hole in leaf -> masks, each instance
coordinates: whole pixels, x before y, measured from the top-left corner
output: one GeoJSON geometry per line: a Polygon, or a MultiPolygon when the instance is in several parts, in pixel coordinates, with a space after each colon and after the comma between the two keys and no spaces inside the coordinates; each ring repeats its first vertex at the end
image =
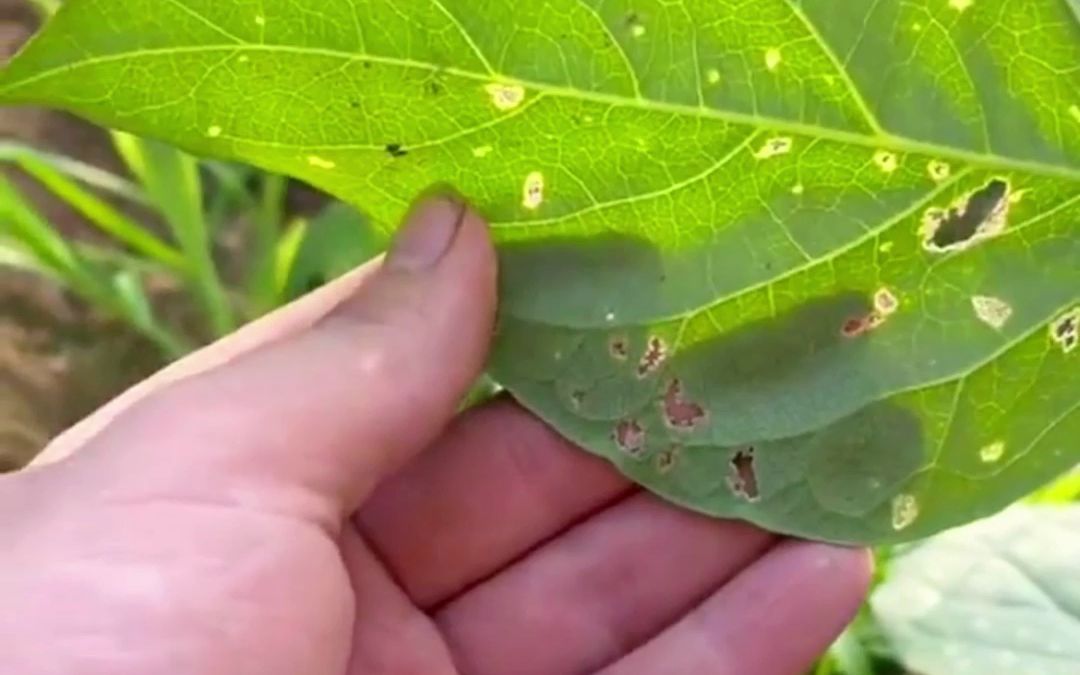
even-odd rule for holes
{"type": "Polygon", "coordinates": [[[1067,354],[1072,351],[1080,340],[1080,306],[1066,313],[1051,323],[1050,328],[1050,335],[1052,340],[1061,346],[1063,352],[1067,354]]]}
{"type": "Polygon", "coordinates": [[[929,237],[923,244],[927,249],[937,252],[963,249],[978,239],[990,237],[1000,233],[1004,228],[1009,202],[1008,198],[1009,184],[1001,179],[993,179],[981,188],[971,193],[966,200],[947,210],[936,209],[928,212],[925,224],[929,237]]]}
{"type": "Polygon", "coordinates": [[[637,372],[638,378],[643,378],[653,373],[658,370],[667,358],[667,347],[663,340],[656,336],[652,336],[648,339],[646,349],[638,363],[637,372]]]}
{"type": "Polygon", "coordinates": [[[665,420],[670,427],[677,429],[692,429],[700,424],[706,418],[706,412],[698,403],[684,399],[681,383],[678,379],[672,379],[669,383],[665,393],[662,406],[665,420]]]}
{"type": "Polygon", "coordinates": [[[399,158],[407,155],[408,151],[402,147],[402,145],[398,143],[390,143],[385,146],[386,153],[395,158],[399,158]]]}
{"type": "Polygon", "coordinates": [[[624,419],[617,423],[612,433],[612,438],[619,450],[631,457],[635,458],[640,457],[644,449],[646,434],[645,430],[635,419],[624,419]]]}
{"type": "Polygon", "coordinates": [[[759,497],[758,484],[754,462],[754,446],[749,446],[736,452],[730,461],[730,473],[728,481],[732,490],[737,495],[749,501],[756,501],[759,497]]]}

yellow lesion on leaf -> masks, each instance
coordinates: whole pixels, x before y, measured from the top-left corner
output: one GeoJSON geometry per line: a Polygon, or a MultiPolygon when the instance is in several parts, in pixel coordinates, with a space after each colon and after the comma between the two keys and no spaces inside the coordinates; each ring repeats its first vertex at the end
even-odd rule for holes
{"type": "Polygon", "coordinates": [[[525,179],[523,185],[523,191],[522,204],[524,208],[531,210],[537,209],[542,203],[544,199],[544,186],[545,182],[542,172],[534,171],[528,174],[525,179]]]}
{"type": "Polygon", "coordinates": [[[770,71],[776,71],[782,61],[782,55],[780,49],[775,47],[773,47],[766,50],[764,57],[766,68],[770,71]]]}
{"type": "Polygon", "coordinates": [[[776,156],[786,154],[793,148],[793,138],[784,136],[786,137],[774,137],[769,139],[754,153],[754,157],[760,160],[767,159],[776,156]]]}
{"type": "Polygon", "coordinates": [[[1003,457],[1006,447],[1004,441],[998,440],[983,446],[979,452],[980,460],[985,463],[993,463],[998,461],[1003,457]]]}
{"type": "Polygon", "coordinates": [[[511,110],[518,107],[525,100],[525,90],[522,86],[514,84],[496,83],[488,83],[484,88],[491,98],[492,103],[498,110],[511,110]]]}
{"type": "Polygon", "coordinates": [[[900,531],[910,526],[917,519],[919,512],[919,507],[917,499],[914,495],[901,493],[892,500],[892,525],[894,530],[900,531]]]}
{"type": "Polygon", "coordinates": [[[306,158],[308,164],[313,167],[328,170],[336,168],[336,162],[327,159],[317,155],[310,155],[306,158]]]}
{"type": "Polygon", "coordinates": [[[873,160],[880,170],[886,173],[892,173],[897,169],[899,162],[897,155],[895,153],[885,150],[877,150],[873,156],[873,160]]]}
{"type": "Polygon", "coordinates": [[[951,166],[946,162],[934,159],[936,160],[930,160],[927,165],[927,172],[931,179],[936,182],[940,182],[948,178],[951,173],[951,166]]]}

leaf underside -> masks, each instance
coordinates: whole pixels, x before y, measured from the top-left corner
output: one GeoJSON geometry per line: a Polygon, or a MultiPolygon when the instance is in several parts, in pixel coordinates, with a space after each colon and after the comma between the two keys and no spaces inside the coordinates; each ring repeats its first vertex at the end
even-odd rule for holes
{"type": "Polygon", "coordinates": [[[761,0],[753,3],[715,0],[440,0],[72,0],[0,77],[0,100],[65,108],[97,122],[168,140],[196,153],[238,159],[303,179],[365,209],[384,230],[399,220],[412,196],[434,183],[450,182],[492,220],[502,255],[502,323],[490,369],[522,402],[583,447],[612,461],[632,479],[675,502],[714,515],[741,517],[778,531],[835,541],[870,542],[909,540],[996,510],[1080,460],[1076,315],[1080,307],[1080,23],[1067,0],[761,0]]]}
{"type": "Polygon", "coordinates": [[[1076,561],[1080,559],[1080,507],[1015,507],[989,519],[942,534],[917,545],[891,562],[888,577],[871,598],[874,615],[902,663],[913,672],[929,675],[1016,675],[1021,672],[1042,675],[1074,675],[1080,662],[1080,580],[1076,573],[1076,561]]]}

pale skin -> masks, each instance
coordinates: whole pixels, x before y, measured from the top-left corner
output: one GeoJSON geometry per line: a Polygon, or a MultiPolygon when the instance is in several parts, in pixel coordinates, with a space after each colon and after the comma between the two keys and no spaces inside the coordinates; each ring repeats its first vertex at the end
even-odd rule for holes
{"type": "Polygon", "coordinates": [[[856,612],[870,579],[870,561],[866,551],[784,539],[746,525],[692,515],[633,488],[609,465],[574,448],[507,398],[455,417],[456,406],[485,363],[495,315],[496,260],[484,220],[452,197],[433,197],[415,207],[385,260],[377,261],[176,364],[136,387],[56,439],[32,468],[0,479],[0,671],[28,675],[106,675],[577,675],[799,675],[820,655],[856,612]]]}

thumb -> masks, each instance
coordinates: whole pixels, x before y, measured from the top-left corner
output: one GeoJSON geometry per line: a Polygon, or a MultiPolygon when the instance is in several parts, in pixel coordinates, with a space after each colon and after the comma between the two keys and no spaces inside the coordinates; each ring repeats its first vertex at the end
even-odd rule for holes
{"type": "Polygon", "coordinates": [[[165,386],[127,408],[66,463],[101,472],[114,496],[208,500],[322,519],[340,518],[355,509],[381,479],[434,439],[454,413],[462,397],[483,368],[491,338],[495,308],[495,256],[486,225],[476,214],[454,198],[434,197],[414,208],[378,269],[365,277],[356,291],[308,329],[256,349],[217,367],[165,386]]]}

